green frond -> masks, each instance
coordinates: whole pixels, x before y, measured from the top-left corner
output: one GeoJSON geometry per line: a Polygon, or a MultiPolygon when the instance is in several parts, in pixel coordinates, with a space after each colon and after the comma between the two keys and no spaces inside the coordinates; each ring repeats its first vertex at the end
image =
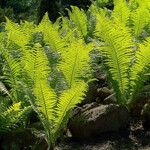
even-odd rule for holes
{"type": "Polygon", "coordinates": [[[48,60],[43,48],[42,48],[40,44],[37,43],[34,48],[36,52],[36,60],[34,66],[34,70],[29,70],[32,71],[33,71],[34,76],[33,79],[33,93],[35,97],[35,101],[31,101],[32,106],[36,112],[37,112],[42,123],[44,128],[45,128],[45,133],[47,137],[50,141],[49,142],[48,140],[49,146],[51,141],[50,138],[51,138],[50,133],[52,125],[52,121],[53,121],[55,115],[54,112],[54,106],[56,106],[57,99],[55,93],[48,83],[48,77],[50,69],[48,66],[48,60]]]}
{"type": "Polygon", "coordinates": [[[24,48],[25,50],[22,54],[21,61],[21,65],[23,69],[23,71],[29,76],[27,77],[31,79],[28,79],[34,81],[33,80],[35,75],[33,74],[35,74],[34,70],[36,62],[36,58],[37,48],[35,46],[31,47],[30,48],[29,46],[24,48]]]}
{"type": "Polygon", "coordinates": [[[139,50],[137,51],[135,56],[136,62],[132,68],[132,73],[133,71],[132,75],[133,74],[132,78],[133,80],[138,79],[138,74],[143,71],[146,66],[147,66],[147,68],[150,63],[150,38],[147,38],[143,44],[142,42],[139,46],[139,50]]]}
{"type": "Polygon", "coordinates": [[[62,34],[66,34],[68,30],[69,28],[70,30],[70,20],[66,17],[62,17],[61,30],[62,34]]]}
{"type": "Polygon", "coordinates": [[[78,30],[77,31],[81,32],[81,35],[85,38],[87,35],[88,22],[86,14],[83,9],[79,9],[78,7],[72,6],[71,5],[72,12],[70,11],[68,11],[69,13],[70,20],[73,21],[75,28],[76,26],[78,30]]]}
{"type": "Polygon", "coordinates": [[[112,13],[112,17],[116,20],[124,25],[127,25],[128,22],[130,17],[130,10],[127,2],[125,1],[127,0],[118,0],[120,1],[116,0],[114,2],[114,9],[112,13]]]}
{"type": "Polygon", "coordinates": [[[1,110],[0,113],[0,131],[1,133],[5,133],[10,131],[22,124],[22,120],[24,120],[27,116],[27,114],[31,111],[31,107],[30,106],[23,108],[21,108],[20,103],[21,102],[17,103],[16,103],[9,107],[10,108],[5,108],[6,106],[3,107],[4,111],[1,110]]]}
{"type": "MultiPolygon", "coordinates": [[[[51,122],[54,118],[54,107],[56,103],[56,95],[52,89],[50,87],[47,82],[41,79],[40,79],[36,81],[35,80],[34,89],[33,87],[33,92],[36,98],[35,103],[36,106],[32,106],[35,108],[36,112],[41,115],[41,117],[46,118],[46,120],[48,123],[50,127],[50,120],[51,122]]],[[[42,122],[44,120],[41,118],[42,122]]]]}
{"type": "Polygon", "coordinates": [[[33,31],[34,28],[32,27],[31,29],[31,24],[26,22],[27,23],[25,23],[22,25],[20,25],[11,21],[7,18],[6,17],[7,22],[6,23],[6,27],[5,27],[7,32],[8,38],[8,45],[10,40],[11,41],[13,42],[22,48],[24,48],[25,45],[28,44],[29,40],[31,39],[31,35],[33,31]]]}
{"type": "Polygon", "coordinates": [[[67,46],[68,43],[71,43],[76,40],[79,36],[76,32],[77,32],[77,28],[72,27],[72,21],[71,21],[66,17],[62,17],[61,28],[59,32],[60,32],[61,38],[63,38],[63,39],[67,46]]]}
{"type": "Polygon", "coordinates": [[[59,33],[55,28],[52,23],[49,19],[48,14],[46,13],[41,22],[37,28],[37,30],[36,28],[37,32],[42,32],[44,34],[44,38],[45,42],[49,44],[50,48],[55,51],[61,50],[61,49],[64,45],[63,41],[60,37],[59,33]]]}
{"type": "Polygon", "coordinates": [[[15,99],[16,100],[18,100],[18,82],[20,79],[22,71],[21,70],[20,62],[16,57],[16,59],[12,57],[9,53],[5,52],[2,53],[2,54],[4,61],[3,69],[3,73],[5,78],[5,82],[7,82],[11,88],[11,93],[15,99]]]}
{"type": "Polygon", "coordinates": [[[68,117],[65,116],[69,114],[67,113],[71,113],[70,112],[76,105],[82,101],[85,95],[84,93],[86,92],[87,88],[87,84],[81,80],[82,81],[80,81],[71,88],[67,90],[62,93],[59,99],[59,100],[55,113],[56,111],[56,117],[54,121],[54,127],[52,131],[52,134],[56,135],[53,137],[57,137],[61,129],[64,128],[67,122],[68,117]]]}
{"type": "Polygon", "coordinates": [[[108,9],[106,8],[102,8],[98,6],[94,3],[89,7],[90,14],[91,13],[93,15],[98,16],[96,15],[101,14],[103,16],[107,16],[108,14],[108,9]]]}
{"type": "Polygon", "coordinates": [[[47,138],[48,142],[49,146],[52,142],[53,137],[51,140],[52,135],[51,134],[51,128],[53,128],[53,122],[55,115],[55,113],[54,112],[57,100],[56,95],[53,90],[54,89],[51,89],[49,85],[45,79],[39,79],[35,81],[33,89],[33,92],[36,98],[34,102],[32,104],[33,109],[37,112],[45,130],[45,134],[47,138]]]}
{"type": "MultiPolygon", "coordinates": [[[[133,22],[133,29],[135,37],[139,37],[142,33],[145,27],[149,25],[150,21],[150,7],[149,8],[148,10],[147,5],[143,4],[145,2],[142,2],[142,4],[140,3],[139,7],[134,11],[131,13],[131,19],[133,22]]],[[[150,2],[149,5],[150,6],[150,2]]]]}
{"type": "Polygon", "coordinates": [[[47,121],[52,121],[54,118],[54,107],[56,103],[56,95],[53,90],[52,90],[47,82],[41,79],[40,81],[40,79],[36,81],[35,82],[33,90],[34,94],[36,98],[35,102],[36,106],[34,106],[35,110],[39,113],[38,114],[42,113],[43,116],[45,117],[42,117],[47,119],[47,121]]]}
{"type": "Polygon", "coordinates": [[[65,77],[67,81],[69,89],[70,87],[71,89],[72,85],[73,85],[80,80],[80,78],[84,76],[86,72],[89,68],[89,64],[88,64],[90,57],[89,58],[89,53],[92,49],[92,45],[85,45],[85,44],[82,40],[80,41],[72,42],[61,55],[62,59],[61,63],[59,65],[59,69],[61,70],[65,77]]]}
{"type": "Polygon", "coordinates": [[[103,17],[99,15],[98,17],[97,15],[97,21],[96,34],[104,43],[104,47],[100,47],[100,50],[105,57],[106,57],[106,61],[105,64],[109,67],[109,71],[112,78],[117,83],[113,83],[114,91],[115,89],[118,98],[118,102],[123,104],[124,103],[125,105],[125,97],[126,91],[128,88],[128,80],[127,75],[128,77],[127,69],[129,66],[131,58],[131,54],[132,50],[131,47],[133,46],[132,42],[132,38],[129,32],[128,28],[127,28],[118,22],[115,22],[111,21],[105,17],[103,17]],[[118,90],[119,88],[119,92],[118,90]]]}
{"type": "Polygon", "coordinates": [[[132,84],[131,89],[132,87],[131,92],[131,98],[133,102],[135,97],[134,97],[137,92],[137,90],[139,90],[142,86],[144,81],[145,81],[144,79],[146,78],[145,74],[149,73],[150,61],[150,38],[147,38],[143,44],[142,42],[139,46],[139,51],[138,49],[135,55],[135,62],[133,66],[132,65],[131,74],[131,86],[132,84]]]}
{"type": "Polygon", "coordinates": [[[43,49],[39,43],[36,43],[34,47],[34,52],[36,53],[34,53],[36,56],[35,66],[34,67],[35,79],[39,79],[37,78],[41,79],[39,78],[47,79],[49,74],[50,70],[48,59],[45,52],[44,47],[43,49]]]}
{"type": "Polygon", "coordinates": [[[21,59],[21,63],[24,69],[24,70],[27,74],[29,78],[33,81],[36,79],[45,78],[47,79],[50,71],[50,67],[48,65],[49,62],[48,61],[44,48],[42,48],[42,47],[39,43],[35,43],[33,47],[26,47],[26,52],[25,50],[21,59]],[[40,72],[42,73],[39,73],[40,72]]]}

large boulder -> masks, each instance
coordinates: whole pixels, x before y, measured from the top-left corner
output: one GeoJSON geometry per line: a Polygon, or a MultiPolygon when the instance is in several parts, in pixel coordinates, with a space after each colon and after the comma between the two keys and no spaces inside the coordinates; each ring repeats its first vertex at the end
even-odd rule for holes
{"type": "Polygon", "coordinates": [[[70,121],[69,125],[69,129],[71,133],[73,138],[85,138],[97,136],[101,134],[101,133],[110,132],[115,132],[120,130],[126,128],[129,122],[129,113],[127,109],[125,107],[114,104],[106,105],[99,105],[95,103],[91,103],[91,104],[84,105],[83,107],[75,111],[76,112],[70,121]]]}

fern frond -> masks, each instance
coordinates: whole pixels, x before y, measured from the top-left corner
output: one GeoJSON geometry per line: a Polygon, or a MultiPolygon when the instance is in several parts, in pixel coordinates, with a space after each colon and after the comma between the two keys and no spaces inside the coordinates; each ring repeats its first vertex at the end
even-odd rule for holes
{"type": "Polygon", "coordinates": [[[72,12],[70,11],[68,11],[69,13],[70,20],[73,21],[75,28],[76,26],[78,30],[77,31],[81,32],[81,35],[85,38],[86,38],[88,31],[87,32],[88,26],[88,22],[86,14],[83,9],[79,9],[78,7],[72,6],[71,5],[72,12]]]}
{"type": "Polygon", "coordinates": [[[57,98],[56,100],[56,95],[53,90],[54,89],[51,89],[47,82],[48,81],[41,80],[43,79],[39,79],[35,81],[33,89],[34,94],[36,98],[36,99],[33,106],[33,102],[32,105],[33,109],[37,112],[45,130],[45,134],[47,138],[48,145],[51,145],[53,140],[51,133],[51,128],[53,128],[53,121],[55,116],[54,109],[55,109],[54,106],[56,106],[57,98]]]}
{"type": "Polygon", "coordinates": [[[132,65],[131,74],[131,86],[132,84],[131,89],[132,87],[131,92],[132,93],[131,96],[132,101],[134,101],[135,97],[136,94],[139,89],[143,86],[143,82],[145,81],[144,79],[146,78],[145,74],[149,73],[150,61],[150,38],[147,38],[143,44],[142,42],[139,46],[139,51],[138,49],[135,55],[135,62],[133,66],[132,65]]]}
{"type": "Polygon", "coordinates": [[[31,38],[32,33],[34,28],[32,27],[31,29],[31,24],[26,22],[27,23],[25,23],[22,25],[17,24],[11,21],[7,18],[6,17],[7,22],[6,23],[6,27],[5,27],[7,32],[8,38],[8,45],[10,40],[11,41],[13,42],[22,48],[24,48],[25,45],[28,44],[28,43],[31,38]]]}
{"type": "Polygon", "coordinates": [[[9,107],[10,108],[5,108],[6,107],[5,105],[4,109],[3,113],[1,109],[0,116],[0,131],[1,133],[5,133],[10,131],[22,124],[22,120],[24,120],[27,116],[27,114],[31,111],[31,107],[30,106],[23,108],[21,108],[20,103],[21,102],[17,103],[16,103],[9,107]]]}
{"type": "Polygon", "coordinates": [[[56,117],[54,121],[54,127],[52,131],[52,134],[54,134],[54,137],[58,137],[58,135],[61,129],[62,129],[66,126],[67,120],[68,122],[69,117],[67,116],[70,112],[76,105],[82,101],[85,95],[84,93],[86,92],[87,88],[87,84],[81,80],[82,81],[80,81],[71,88],[63,92],[60,97],[59,100],[55,113],[56,113],[56,117]]]}
{"type": "Polygon", "coordinates": [[[86,44],[82,41],[75,41],[77,42],[72,42],[67,48],[66,46],[66,51],[65,51],[61,54],[62,60],[62,61],[59,65],[60,70],[62,71],[67,81],[68,85],[69,88],[77,82],[78,82],[78,80],[85,75],[86,71],[87,70],[89,69],[89,65],[88,64],[90,57],[89,58],[89,53],[92,49],[92,46],[90,45],[84,45],[86,44]]]}
{"type": "Polygon", "coordinates": [[[15,100],[19,100],[18,97],[18,81],[20,80],[21,74],[22,73],[20,63],[18,59],[16,57],[16,59],[11,56],[8,52],[4,52],[2,53],[4,60],[3,73],[5,77],[5,82],[7,82],[11,88],[11,92],[15,99],[15,100]]]}
{"type": "Polygon", "coordinates": [[[41,22],[37,28],[37,30],[36,28],[37,32],[42,32],[44,34],[44,38],[45,42],[49,44],[51,49],[55,51],[58,51],[59,49],[59,52],[64,45],[63,41],[60,37],[59,33],[55,28],[52,23],[49,19],[48,14],[46,13],[41,22]]]}
{"type": "Polygon", "coordinates": [[[64,41],[67,46],[69,42],[70,43],[71,43],[76,40],[79,36],[77,33],[77,28],[76,27],[72,27],[72,21],[71,21],[66,17],[62,17],[62,19],[61,28],[59,32],[60,32],[61,38],[63,38],[64,41]]]}
{"type": "Polygon", "coordinates": [[[114,9],[112,13],[112,17],[116,20],[124,25],[127,25],[128,22],[130,17],[130,10],[127,2],[125,1],[127,0],[118,0],[120,1],[116,0],[114,2],[114,9]]]}
{"type": "MultiPolygon", "coordinates": [[[[57,98],[56,100],[56,95],[51,87],[49,86],[48,81],[48,77],[50,69],[48,66],[48,60],[43,48],[42,48],[40,44],[36,43],[34,47],[34,51],[36,51],[35,56],[36,58],[34,62],[34,70],[30,70],[29,75],[32,78],[33,82],[33,93],[35,97],[35,98],[34,102],[32,99],[31,104],[32,106],[35,111],[37,112],[42,123],[44,128],[45,128],[45,133],[47,137],[50,141],[49,142],[48,140],[49,146],[51,141],[50,138],[51,138],[50,134],[52,122],[55,115],[53,112],[54,112],[54,106],[56,106],[57,98]]],[[[30,65],[29,63],[28,65],[30,65]]]]}
{"type": "Polygon", "coordinates": [[[150,38],[147,38],[143,44],[142,42],[139,46],[139,50],[136,52],[135,59],[136,57],[136,62],[133,67],[132,70],[133,74],[132,72],[133,75],[132,78],[133,80],[137,79],[139,73],[143,71],[145,67],[149,65],[150,61],[150,49],[149,51],[150,47],[150,38]]]}
{"type": "Polygon", "coordinates": [[[125,101],[126,90],[128,89],[128,80],[127,75],[128,77],[127,69],[130,63],[131,58],[131,54],[132,50],[131,47],[133,46],[132,42],[132,38],[129,32],[128,28],[127,28],[118,22],[115,22],[111,21],[105,17],[102,17],[100,14],[98,17],[97,15],[97,20],[96,35],[100,37],[100,38],[104,43],[105,46],[101,48],[100,46],[100,50],[105,57],[106,57],[106,61],[105,64],[109,67],[109,71],[111,76],[113,80],[117,82],[118,83],[113,83],[114,91],[115,89],[118,98],[118,102],[123,104],[127,103],[125,101]],[[118,90],[119,88],[119,92],[118,90]]]}
{"type": "Polygon", "coordinates": [[[47,82],[41,79],[37,79],[39,80],[35,81],[33,91],[36,98],[35,104],[37,105],[35,106],[33,106],[38,114],[42,113],[41,114],[45,117],[42,118],[46,118],[47,122],[49,122],[49,126],[50,124],[50,120],[51,122],[54,118],[54,107],[56,103],[56,95],[52,89],[50,87],[47,82]]]}
{"type": "Polygon", "coordinates": [[[33,47],[28,46],[27,48],[27,46],[25,47],[26,51],[24,51],[23,56],[21,58],[21,63],[24,69],[24,70],[28,76],[29,79],[29,81],[30,79],[33,84],[32,80],[33,82],[36,78],[40,78],[40,77],[44,78],[48,78],[49,73],[50,69],[49,65],[48,67],[48,63],[49,63],[46,55],[45,52],[44,48],[42,48],[42,47],[39,43],[35,43],[33,47]],[[41,76],[39,77],[37,76],[39,73],[40,71],[41,76]],[[42,66],[41,68],[39,67],[42,66]]]}
{"type": "MultiPolygon", "coordinates": [[[[145,3],[143,2],[139,4],[139,6],[136,10],[131,13],[131,19],[133,22],[134,27],[133,28],[134,34],[136,38],[140,36],[146,26],[148,26],[150,22],[150,10],[149,12],[150,7],[149,8],[148,10],[147,5],[143,4],[145,3]]],[[[150,4],[148,5],[150,6],[150,4]]]]}

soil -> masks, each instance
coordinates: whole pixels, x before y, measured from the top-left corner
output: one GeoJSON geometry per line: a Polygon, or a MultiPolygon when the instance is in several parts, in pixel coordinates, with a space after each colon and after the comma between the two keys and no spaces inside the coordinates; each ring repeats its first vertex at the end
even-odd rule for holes
{"type": "Polygon", "coordinates": [[[103,134],[99,137],[92,138],[90,139],[86,139],[83,141],[78,141],[77,139],[67,138],[55,149],[58,150],[150,150],[150,131],[147,131],[143,129],[141,121],[135,121],[131,123],[131,128],[126,131],[122,131],[118,133],[113,133],[103,134]]]}

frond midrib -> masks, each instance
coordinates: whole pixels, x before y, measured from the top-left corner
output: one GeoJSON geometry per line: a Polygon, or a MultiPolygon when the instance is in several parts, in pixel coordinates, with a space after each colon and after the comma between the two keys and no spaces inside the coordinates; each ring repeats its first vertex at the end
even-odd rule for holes
{"type": "Polygon", "coordinates": [[[71,76],[69,88],[73,87],[72,86],[72,83],[74,78],[75,70],[77,63],[79,53],[79,49],[78,48],[75,58],[73,68],[71,74],[71,76]]]}
{"type": "MultiPolygon", "coordinates": [[[[118,78],[120,82],[121,86],[121,93],[124,94],[124,91],[123,84],[121,71],[119,61],[118,63],[118,58],[117,51],[113,43],[111,38],[110,37],[108,33],[107,37],[108,35],[110,42],[111,40],[111,44],[113,47],[113,51],[114,51],[117,64],[117,69],[118,73],[116,74],[118,74],[118,78]]],[[[112,73],[112,75],[113,75],[113,74],[112,73]]]]}

